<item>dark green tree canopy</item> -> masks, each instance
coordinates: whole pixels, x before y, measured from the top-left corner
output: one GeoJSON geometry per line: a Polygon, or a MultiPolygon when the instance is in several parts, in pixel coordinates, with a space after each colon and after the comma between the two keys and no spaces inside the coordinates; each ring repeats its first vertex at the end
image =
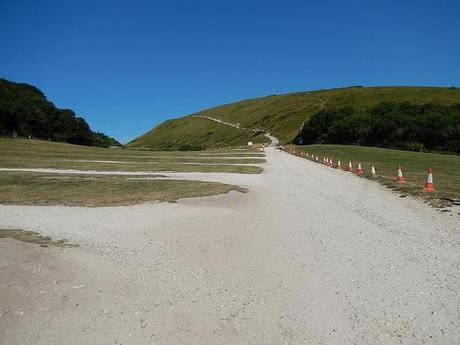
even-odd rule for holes
{"type": "Polygon", "coordinates": [[[433,103],[421,104],[415,104],[408,102],[397,103],[383,102],[373,107],[365,110],[348,107],[332,110],[323,110],[313,115],[309,122],[305,124],[296,139],[298,143],[302,137],[304,144],[324,143],[333,144],[353,144],[394,148],[419,151],[439,151],[460,153],[460,104],[455,104],[448,106],[433,103]]]}
{"type": "Polygon", "coordinates": [[[56,108],[53,103],[49,102],[43,92],[31,85],[20,83],[15,83],[4,79],[0,79],[0,135],[5,136],[10,136],[15,132],[18,136],[45,139],[82,145],[107,147],[112,146],[121,146],[121,144],[114,139],[107,136],[102,133],[94,133],[86,122],[82,117],[78,117],[72,110],[56,108]]]}

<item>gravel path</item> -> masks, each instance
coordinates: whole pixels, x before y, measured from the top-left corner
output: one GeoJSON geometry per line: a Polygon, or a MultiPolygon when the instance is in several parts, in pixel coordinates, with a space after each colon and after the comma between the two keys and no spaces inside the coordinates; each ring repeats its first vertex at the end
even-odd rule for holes
{"type": "Polygon", "coordinates": [[[205,174],[221,181],[248,187],[250,192],[183,200],[176,204],[165,203],[105,208],[0,206],[0,227],[16,227],[37,230],[45,234],[67,238],[79,244],[79,248],[45,248],[0,239],[0,344],[335,344],[458,344],[460,337],[460,290],[458,279],[460,272],[460,221],[457,215],[438,212],[419,201],[399,197],[377,183],[315,164],[269,148],[263,174],[258,175],[232,174],[205,174]]]}

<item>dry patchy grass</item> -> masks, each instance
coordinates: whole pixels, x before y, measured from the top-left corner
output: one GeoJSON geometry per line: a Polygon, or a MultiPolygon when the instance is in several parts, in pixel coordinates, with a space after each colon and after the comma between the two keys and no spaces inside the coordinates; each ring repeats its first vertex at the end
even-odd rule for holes
{"type": "Polygon", "coordinates": [[[61,239],[57,240],[53,240],[52,238],[47,236],[43,236],[36,232],[19,229],[0,229],[0,238],[11,238],[22,242],[38,244],[43,247],[53,246],[64,247],[72,247],[77,246],[69,243],[65,240],[61,239]]]}
{"type": "Polygon", "coordinates": [[[200,197],[227,193],[231,191],[245,191],[237,186],[222,183],[201,181],[131,178],[112,176],[88,176],[27,173],[0,173],[0,204],[36,205],[98,206],[106,206],[127,205],[159,201],[174,202],[181,198],[200,197]]]}
{"type": "Polygon", "coordinates": [[[0,139],[0,168],[45,168],[91,170],[116,171],[148,171],[152,172],[161,171],[192,172],[219,172],[256,174],[263,172],[262,168],[250,164],[260,164],[266,162],[260,152],[245,151],[231,152],[227,151],[209,152],[158,152],[139,150],[115,149],[106,149],[80,146],[35,140],[17,139],[0,139]]]}

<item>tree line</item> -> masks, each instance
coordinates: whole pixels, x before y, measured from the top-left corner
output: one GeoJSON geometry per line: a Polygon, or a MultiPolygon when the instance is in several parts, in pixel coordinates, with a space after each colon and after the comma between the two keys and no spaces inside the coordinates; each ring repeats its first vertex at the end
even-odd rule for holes
{"type": "Polygon", "coordinates": [[[31,85],[20,83],[15,83],[4,79],[0,79],[0,136],[9,136],[30,137],[74,144],[83,145],[104,147],[117,146],[122,146],[119,142],[112,138],[100,132],[93,132],[88,124],[82,117],[78,117],[72,110],[66,109],[58,109],[48,100],[41,90],[31,85]]]}
{"type": "Polygon", "coordinates": [[[460,103],[448,106],[434,103],[416,104],[409,102],[394,103],[390,102],[383,102],[367,109],[359,109],[348,106],[337,109],[327,110],[322,110],[314,114],[309,121],[305,124],[294,141],[300,144],[351,144],[401,149],[415,151],[432,151],[456,153],[460,154],[460,103]]]}

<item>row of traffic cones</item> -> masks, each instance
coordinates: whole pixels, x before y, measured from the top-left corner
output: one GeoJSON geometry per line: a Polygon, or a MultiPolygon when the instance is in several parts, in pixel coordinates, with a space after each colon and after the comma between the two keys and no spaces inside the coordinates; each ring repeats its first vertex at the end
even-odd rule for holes
{"type": "MultiPolygon", "coordinates": [[[[427,191],[432,192],[436,191],[434,187],[433,177],[432,168],[429,168],[427,178],[424,186],[424,190],[427,191]]],[[[400,163],[398,166],[396,181],[399,183],[404,183],[406,182],[402,172],[402,169],[400,163]]]]}
{"type": "MultiPolygon", "coordinates": [[[[435,190],[433,180],[432,168],[428,168],[428,175],[424,186],[424,190],[430,192],[434,192],[435,190]]],[[[328,157],[323,157],[323,165],[340,170],[342,170],[341,160],[338,160],[335,166],[332,159],[328,157]]],[[[398,166],[396,178],[396,183],[406,183],[402,170],[400,163],[398,166]]],[[[319,162],[319,157],[308,153],[300,152],[299,155],[304,156],[316,162],[319,162]]],[[[360,176],[364,175],[364,171],[360,162],[358,165],[356,172],[357,175],[360,176]]],[[[372,164],[370,174],[372,178],[376,178],[377,176],[376,170],[374,164],[372,164]]],[[[349,161],[346,171],[352,173],[354,172],[353,163],[349,161]]],[[[287,147],[286,151],[291,153],[296,154],[295,150],[288,148],[287,147]]]]}

